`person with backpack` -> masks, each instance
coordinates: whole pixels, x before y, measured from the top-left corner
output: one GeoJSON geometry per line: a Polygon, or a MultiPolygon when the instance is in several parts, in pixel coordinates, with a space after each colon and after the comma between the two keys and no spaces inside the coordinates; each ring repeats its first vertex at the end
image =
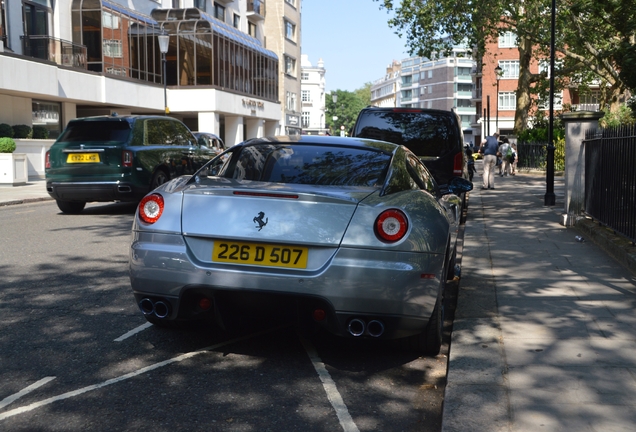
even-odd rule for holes
{"type": "Polygon", "coordinates": [[[483,181],[482,190],[489,189],[495,189],[494,182],[498,150],[499,146],[498,141],[499,133],[495,133],[491,136],[487,136],[481,143],[479,153],[483,155],[483,181]]]}
{"type": "Polygon", "coordinates": [[[511,171],[512,148],[509,143],[508,137],[503,137],[498,149],[502,162],[500,172],[501,177],[510,175],[511,171]]]}

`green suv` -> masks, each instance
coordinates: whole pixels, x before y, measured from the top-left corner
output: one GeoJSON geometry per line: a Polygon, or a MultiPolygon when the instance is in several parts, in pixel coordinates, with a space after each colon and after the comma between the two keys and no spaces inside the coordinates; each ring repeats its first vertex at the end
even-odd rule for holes
{"type": "Polygon", "coordinates": [[[200,145],[189,129],[180,121],[171,117],[139,115],[121,116],[114,114],[110,116],[80,118],[70,121],[61,135],[46,154],[45,168],[47,192],[55,199],[60,210],[65,213],[78,214],[84,209],[86,202],[138,201],[150,191],[174,177],[193,173],[216,154],[212,150],[200,145]]]}

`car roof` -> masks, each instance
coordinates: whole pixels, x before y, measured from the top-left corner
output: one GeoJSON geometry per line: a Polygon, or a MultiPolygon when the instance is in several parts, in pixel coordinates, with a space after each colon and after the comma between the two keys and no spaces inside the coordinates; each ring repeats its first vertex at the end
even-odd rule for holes
{"type": "Polygon", "coordinates": [[[393,153],[401,146],[389,142],[363,138],[317,135],[284,135],[282,136],[275,136],[250,139],[236,145],[241,146],[270,143],[293,144],[302,144],[306,145],[311,144],[343,146],[365,148],[372,148],[387,152],[393,153]]]}
{"type": "Polygon", "coordinates": [[[400,107],[384,107],[368,106],[362,109],[364,110],[394,112],[417,112],[430,113],[450,115],[454,115],[457,114],[453,111],[429,108],[422,108],[400,107]]]}
{"type": "Polygon", "coordinates": [[[178,119],[171,117],[159,115],[119,115],[116,113],[109,115],[82,117],[70,120],[73,122],[96,121],[126,121],[132,123],[138,119],[165,119],[178,121],[178,119]]]}

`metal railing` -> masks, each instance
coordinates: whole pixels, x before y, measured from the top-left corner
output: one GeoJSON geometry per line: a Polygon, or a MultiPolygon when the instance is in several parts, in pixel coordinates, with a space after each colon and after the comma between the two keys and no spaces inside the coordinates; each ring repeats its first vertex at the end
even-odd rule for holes
{"type": "Polygon", "coordinates": [[[87,69],[87,53],[86,46],[78,44],[46,35],[26,35],[21,36],[23,55],[50,61],[61,65],[84,69],[87,69]]]}
{"type": "Polygon", "coordinates": [[[545,170],[547,153],[546,149],[547,145],[546,143],[530,142],[531,143],[523,142],[517,142],[517,155],[518,157],[517,168],[521,169],[536,170],[545,170]]]}
{"type": "Polygon", "coordinates": [[[248,0],[247,5],[247,12],[252,12],[257,14],[263,17],[265,17],[265,2],[261,0],[248,0]]]}
{"type": "Polygon", "coordinates": [[[633,242],[636,242],[636,130],[634,126],[607,129],[600,129],[589,131],[584,142],[585,150],[585,212],[602,224],[623,235],[633,242]]]}

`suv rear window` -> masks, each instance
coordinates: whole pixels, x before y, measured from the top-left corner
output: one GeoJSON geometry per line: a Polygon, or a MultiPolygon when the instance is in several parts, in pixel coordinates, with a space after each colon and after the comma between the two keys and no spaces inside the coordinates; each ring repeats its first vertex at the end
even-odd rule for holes
{"type": "Polygon", "coordinates": [[[423,157],[437,157],[456,151],[457,143],[461,138],[457,135],[457,125],[452,117],[443,113],[437,113],[403,110],[377,110],[369,109],[360,115],[356,127],[355,136],[386,141],[405,146],[418,156],[423,157]]]}
{"type": "Polygon", "coordinates": [[[58,141],[63,142],[105,142],[109,141],[122,142],[127,142],[131,130],[128,122],[122,121],[79,121],[70,123],[58,141]]]}

